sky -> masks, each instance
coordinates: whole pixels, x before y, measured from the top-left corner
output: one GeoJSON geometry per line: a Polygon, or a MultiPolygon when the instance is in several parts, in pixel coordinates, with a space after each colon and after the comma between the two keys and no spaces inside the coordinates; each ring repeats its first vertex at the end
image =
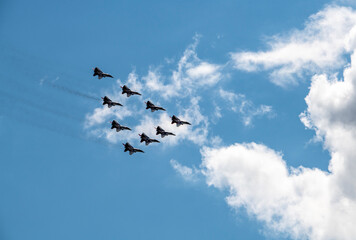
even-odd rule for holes
{"type": "Polygon", "coordinates": [[[356,4],[351,1],[328,1],[316,0],[284,1],[280,0],[196,1],[40,1],[0,1],[0,150],[0,240],[35,239],[247,239],[255,240],[292,239],[328,240],[337,239],[354,239],[356,219],[356,156],[354,152],[356,141],[356,70],[355,66],[356,34],[356,4]],[[143,132],[161,142],[146,146],[140,143],[138,134],[143,132]],[[129,155],[122,146],[126,141],[146,152],[129,155]],[[128,97],[122,95],[120,86],[124,84],[143,95],[128,97]],[[147,100],[165,108],[165,112],[151,112],[144,107],[147,100]],[[133,130],[118,132],[110,129],[113,119],[133,130]],[[94,66],[115,77],[100,79],[92,76],[94,66]],[[176,127],[170,123],[173,114],[193,125],[176,127]],[[102,105],[103,95],[124,105],[110,108],[102,105]],[[156,125],[177,135],[164,138],[156,135],[156,125]]]}

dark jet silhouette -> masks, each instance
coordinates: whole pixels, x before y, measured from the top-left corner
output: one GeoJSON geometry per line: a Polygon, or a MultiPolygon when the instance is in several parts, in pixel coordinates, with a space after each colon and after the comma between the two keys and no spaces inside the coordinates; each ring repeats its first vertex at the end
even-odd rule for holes
{"type": "Polygon", "coordinates": [[[112,124],[111,130],[112,129],[116,128],[117,133],[118,132],[122,130],[130,130],[130,131],[132,130],[128,127],[120,125],[119,123],[114,120],[110,123],[112,124]]]}
{"type": "Polygon", "coordinates": [[[171,125],[172,124],[176,123],[177,128],[178,127],[185,124],[187,125],[191,125],[189,122],[183,121],[179,119],[179,118],[174,115],[170,118],[172,119],[171,125]]]}
{"type": "Polygon", "coordinates": [[[151,113],[152,112],[159,110],[166,111],[164,108],[157,106],[155,106],[152,102],[148,101],[144,103],[146,103],[146,109],[151,109],[151,113]]]}
{"type": "Polygon", "coordinates": [[[105,73],[104,73],[97,67],[95,67],[93,76],[98,76],[98,80],[99,79],[107,77],[113,78],[113,76],[109,74],[105,73]]]}
{"type": "Polygon", "coordinates": [[[129,97],[133,95],[142,95],[138,92],[133,91],[130,89],[125,85],[122,87],[121,86],[122,90],[122,94],[125,94],[126,92],[127,96],[128,97],[129,97]]]}
{"type": "Polygon", "coordinates": [[[141,136],[141,142],[140,140],[141,144],[143,142],[145,142],[146,146],[153,142],[161,143],[158,141],[159,140],[149,138],[145,133],[139,134],[140,138],[141,136]]]}
{"type": "Polygon", "coordinates": [[[157,126],[156,131],[156,135],[159,135],[160,134],[162,139],[163,138],[166,136],[170,135],[174,136],[176,135],[170,132],[167,132],[162,128],[159,126],[157,126]]]}
{"type": "Polygon", "coordinates": [[[133,147],[127,142],[124,144],[123,144],[125,148],[124,152],[130,151],[129,152],[129,154],[132,155],[133,153],[140,152],[144,153],[145,152],[141,150],[133,147]]]}
{"type": "Polygon", "coordinates": [[[103,101],[103,105],[106,105],[107,103],[109,109],[110,108],[113,106],[117,106],[115,105],[119,106],[123,106],[123,105],[117,102],[113,102],[111,99],[106,96],[103,98],[102,97],[103,101]]]}

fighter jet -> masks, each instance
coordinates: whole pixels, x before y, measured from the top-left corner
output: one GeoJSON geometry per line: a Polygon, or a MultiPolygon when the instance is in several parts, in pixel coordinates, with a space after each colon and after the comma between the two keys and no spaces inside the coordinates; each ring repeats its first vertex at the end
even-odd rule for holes
{"type": "Polygon", "coordinates": [[[185,124],[190,125],[191,125],[189,122],[183,121],[179,119],[179,118],[174,115],[170,118],[172,119],[171,125],[172,124],[176,123],[177,128],[178,127],[185,124]]]}
{"type": "Polygon", "coordinates": [[[119,106],[123,106],[123,105],[117,102],[113,102],[111,99],[106,96],[105,95],[103,99],[102,97],[103,101],[103,105],[106,105],[107,103],[109,109],[110,108],[113,106],[117,106],[115,105],[119,106]]]}
{"type": "Polygon", "coordinates": [[[156,135],[159,135],[160,134],[162,139],[163,138],[166,136],[170,135],[174,136],[176,135],[170,132],[167,132],[159,126],[157,126],[156,131],[156,135]]]}
{"type": "Polygon", "coordinates": [[[133,91],[130,89],[125,85],[122,87],[121,86],[122,90],[122,94],[125,94],[126,92],[127,96],[128,97],[129,97],[133,95],[142,95],[138,92],[133,91]]]}
{"type": "Polygon", "coordinates": [[[112,129],[116,128],[117,133],[118,132],[122,130],[130,130],[131,132],[131,129],[125,126],[120,125],[119,123],[114,120],[110,123],[112,124],[111,130],[112,129]]]}
{"type": "Polygon", "coordinates": [[[144,103],[146,103],[146,109],[151,109],[151,112],[158,111],[156,110],[160,110],[167,111],[163,108],[158,106],[155,106],[152,102],[148,101],[144,103]]]}
{"type": "Polygon", "coordinates": [[[124,144],[123,144],[125,148],[124,152],[130,151],[129,152],[129,154],[132,155],[133,153],[140,152],[144,153],[145,152],[141,150],[133,147],[127,142],[124,144]]]}
{"type": "Polygon", "coordinates": [[[145,133],[139,134],[140,138],[141,136],[141,141],[139,142],[143,143],[141,142],[145,142],[146,146],[153,142],[155,142],[159,143],[159,142],[158,140],[149,138],[145,133]]]}
{"type": "Polygon", "coordinates": [[[104,73],[97,67],[95,67],[93,76],[98,76],[98,80],[99,79],[107,77],[113,78],[113,76],[109,74],[105,73],[104,73]]]}

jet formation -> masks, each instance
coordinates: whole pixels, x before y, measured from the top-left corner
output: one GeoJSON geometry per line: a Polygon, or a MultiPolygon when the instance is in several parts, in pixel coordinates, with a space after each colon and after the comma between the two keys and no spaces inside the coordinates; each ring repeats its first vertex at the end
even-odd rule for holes
{"type": "MultiPolygon", "coordinates": [[[[147,146],[152,143],[161,143],[158,140],[151,138],[144,133],[139,134],[140,138],[140,143],[145,142],[146,147],[147,146]]],[[[123,142],[124,148],[124,152],[129,152],[130,156],[134,153],[139,152],[144,153],[142,149],[134,148],[128,141],[124,144],[123,142]]],[[[119,132],[123,130],[127,130],[131,131],[131,128],[122,125],[114,119],[111,123],[111,129],[116,129],[116,132],[119,132]]],[[[108,96],[102,97],[103,105],[107,105],[109,109],[114,106],[123,106],[121,103],[112,101],[108,96]]],[[[184,125],[192,125],[189,122],[181,120],[177,116],[173,115],[171,118],[171,124],[176,124],[177,127],[184,125]]],[[[158,126],[156,128],[156,135],[160,135],[162,139],[167,136],[176,136],[174,133],[165,131],[162,127],[158,126]]],[[[152,113],[153,112],[161,110],[162,111],[167,111],[163,107],[157,106],[150,101],[146,101],[146,109],[150,109],[152,113]]],[[[98,67],[95,67],[93,77],[98,76],[98,79],[101,79],[107,77],[113,78],[113,76],[107,73],[102,72],[98,67]]],[[[125,85],[120,88],[122,88],[122,94],[124,94],[128,97],[135,95],[141,95],[141,93],[132,90],[125,85]]]]}

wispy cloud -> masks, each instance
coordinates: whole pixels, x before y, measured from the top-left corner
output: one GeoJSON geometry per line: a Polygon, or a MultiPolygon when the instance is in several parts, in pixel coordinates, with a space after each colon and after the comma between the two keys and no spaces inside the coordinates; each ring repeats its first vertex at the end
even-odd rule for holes
{"type": "Polygon", "coordinates": [[[151,91],[159,93],[163,98],[167,99],[171,97],[183,97],[193,93],[202,87],[212,86],[219,82],[223,77],[223,65],[211,63],[200,59],[197,55],[196,50],[199,41],[199,37],[198,35],[194,37],[194,43],[188,46],[183,55],[178,62],[176,69],[172,71],[172,74],[167,76],[162,74],[159,68],[151,68],[146,76],[143,77],[146,87],[151,91]]]}
{"type": "Polygon", "coordinates": [[[269,50],[265,51],[252,52],[250,51],[231,53],[231,58],[236,68],[242,70],[253,72],[251,71],[271,70],[270,77],[275,84],[282,86],[286,86],[290,84],[296,84],[301,77],[306,73],[313,73],[323,71],[328,71],[337,69],[345,65],[346,59],[343,54],[351,52],[355,44],[354,33],[356,30],[356,14],[352,9],[344,7],[330,6],[311,16],[307,22],[303,30],[293,30],[283,35],[274,35],[267,43],[269,50]]]}
{"type": "Polygon", "coordinates": [[[232,111],[240,114],[242,118],[244,125],[248,126],[252,124],[252,121],[254,117],[262,116],[264,115],[268,115],[272,118],[273,114],[272,106],[265,105],[255,106],[255,104],[250,100],[248,100],[244,94],[238,94],[228,91],[221,89],[219,89],[219,96],[229,103],[229,107],[232,111]]]}
{"type": "Polygon", "coordinates": [[[200,170],[197,169],[193,167],[193,168],[188,167],[181,164],[175,160],[171,158],[170,163],[173,168],[185,181],[192,182],[197,182],[199,179],[199,177],[201,174],[200,170]]]}

